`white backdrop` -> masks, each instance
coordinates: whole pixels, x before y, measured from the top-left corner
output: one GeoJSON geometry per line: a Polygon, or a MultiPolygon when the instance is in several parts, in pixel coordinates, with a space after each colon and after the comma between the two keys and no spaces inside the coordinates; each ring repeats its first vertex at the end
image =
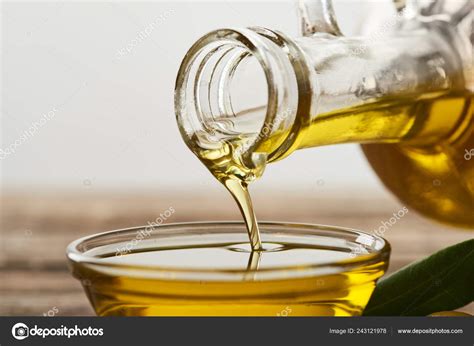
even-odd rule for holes
{"type": "MultiPolygon", "coordinates": [[[[209,2],[155,2],[146,3],[126,2],[106,3],[102,2],[2,3],[1,84],[1,142],[2,156],[0,161],[3,187],[58,187],[75,189],[90,185],[99,188],[218,188],[206,170],[185,146],[178,132],[173,111],[173,87],[180,61],[192,43],[208,31],[223,27],[260,25],[280,30],[296,36],[299,28],[294,1],[239,2],[233,1],[209,2]]],[[[343,145],[301,151],[282,161],[269,166],[258,188],[304,188],[310,185],[316,185],[330,189],[344,187],[381,189],[380,185],[356,145],[343,145]]],[[[392,8],[376,2],[336,1],[336,8],[343,30],[349,34],[358,30],[364,23],[382,18],[371,14],[374,6],[390,12],[392,8]]]]}

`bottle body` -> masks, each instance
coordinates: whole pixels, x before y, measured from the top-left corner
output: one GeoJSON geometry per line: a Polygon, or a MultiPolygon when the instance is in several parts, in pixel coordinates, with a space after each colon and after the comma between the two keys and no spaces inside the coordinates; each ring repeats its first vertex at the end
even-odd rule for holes
{"type": "MultiPolygon", "coordinates": [[[[344,62],[337,68],[340,74],[345,76],[347,93],[341,92],[340,83],[336,86],[329,84],[320,97],[318,110],[303,133],[298,149],[330,144],[354,142],[361,143],[368,161],[386,187],[398,197],[402,203],[424,215],[445,223],[466,228],[474,229],[474,161],[467,155],[474,147],[474,95],[469,84],[469,67],[448,37],[456,37],[447,23],[437,23],[432,27],[421,26],[416,29],[398,33],[394,39],[386,38],[381,46],[373,42],[369,45],[358,45],[351,57],[351,62],[344,62]],[[323,97],[330,98],[328,102],[322,101],[323,97]]],[[[324,67],[314,63],[316,53],[310,52],[320,87],[324,89],[324,67]]],[[[330,71],[327,78],[337,79],[330,71]]]]}

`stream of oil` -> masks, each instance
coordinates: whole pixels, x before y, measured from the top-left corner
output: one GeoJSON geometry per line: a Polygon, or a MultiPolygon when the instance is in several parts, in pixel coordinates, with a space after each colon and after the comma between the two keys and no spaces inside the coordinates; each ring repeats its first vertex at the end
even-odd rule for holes
{"type": "Polygon", "coordinates": [[[223,184],[230,193],[236,202],[244,219],[247,228],[251,249],[247,268],[249,271],[258,269],[262,253],[265,249],[263,247],[257,220],[253,205],[248,188],[249,183],[261,176],[265,167],[265,160],[254,160],[253,167],[243,163],[243,149],[251,141],[250,136],[239,136],[215,142],[206,140],[208,134],[200,133],[196,133],[196,146],[192,148],[198,157],[216,178],[219,181],[223,184]]]}

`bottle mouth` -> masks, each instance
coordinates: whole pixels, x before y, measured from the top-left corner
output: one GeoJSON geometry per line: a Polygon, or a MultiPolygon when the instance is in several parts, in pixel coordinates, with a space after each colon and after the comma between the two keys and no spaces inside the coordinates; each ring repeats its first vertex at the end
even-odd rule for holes
{"type": "Polygon", "coordinates": [[[302,69],[295,68],[294,54],[287,47],[295,48],[291,41],[281,34],[262,28],[250,29],[223,29],[214,31],[204,36],[193,45],[186,55],[179,70],[175,89],[175,108],[177,120],[181,134],[187,145],[193,150],[197,141],[202,141],[199,145],[208,146],[223,140],[239,138],[245,140],[240,148],[243,163],[248,166],[253,166],[252,157],[255,153],[265,154],[267,161],[272,161],[281,151],[286,151],[293,141],[295,124],[299,126],[296,115],[301,111],[301,83],[308,78],[301,77],[302,69]]]}

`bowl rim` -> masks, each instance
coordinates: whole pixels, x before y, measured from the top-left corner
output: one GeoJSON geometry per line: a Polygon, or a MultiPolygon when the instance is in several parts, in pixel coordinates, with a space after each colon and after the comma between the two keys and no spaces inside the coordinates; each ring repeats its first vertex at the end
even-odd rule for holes
{"type": "MultiPolygon", "coordinates": [[[[263,233],[267,232],[269,227],[280,227],[308,231],[321,236],[320,232],[326,232],[333,235],[339,234],[338,240],[344,235],[351,236],[357,236],[354,241],[360,236],[370,237],[374,240],[373,244],[381,244],[380,249],[374,249],[373,245],[370,253],[357,255],[352,258],[334,262],[326,262],[314,264],[269,267],[256,270],[259,274],[275,274],[282,271],[297,270],[303,270],[322,272],[341,273],[359,267],[384,261],[388,262],[391,248],[389,242],[381,237],[350,228],[306,223],[274,222],[258,222],[263,233]]],[[[79,263],[92,266],[97,269],[103,268],[120,269],[130,271],[148,272],[168,274],[174,273],[195,275],[197,274],[247,275],[253,270],[243,269],[226,269],[200,268],[196,267],[190,268],[149,265],[130,265],[108,261],[107,258],[88,255],[84,254],[79,248],[83,243],[115,236],[125,233],[144,229],[148,226],[138,226],[89,235],[73,241],[67,246],[66,253],[68,260],[73,263],[79,263]]],[[[160,230],[171,231],[181,228],[198,229],[202,228],[211,229],[222,229],[222,227],[244,227],[244,221],[205,221],[201,222],[186,222],[163,224],[157,226],[160,230]]],[[[318,274],[311,274],[312,277],[318,274]]]]}

